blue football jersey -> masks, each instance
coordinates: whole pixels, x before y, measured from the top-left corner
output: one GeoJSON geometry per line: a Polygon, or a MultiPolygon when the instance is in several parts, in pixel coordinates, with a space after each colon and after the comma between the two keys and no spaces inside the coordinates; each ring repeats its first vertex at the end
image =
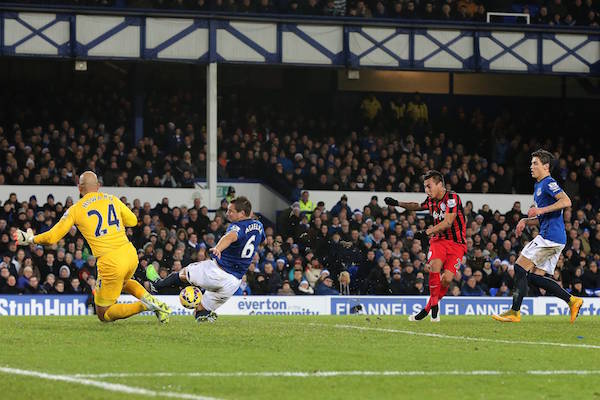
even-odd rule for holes
{"type": "MultiPolygon", "coordinates": [[[[546,213],[537,217],[540,223],[540,233],[543,238],[556,243],[566,244],[566,235],[563,217],[561,209],[550,213],[546,213]]],[[[540,208],[548,206],[553,204],[557,201],[555,196],[563,191],[555,180],[550,176],[548,176],[534,185],[534,199],[536,207],[540,208]]]]}
{"type": "Polygon", "coordinates": [[[235,276],[239,279],[245,274],[256,252],[259,245],[265,240],[264,228],[261,222],[253,219],[247,219],[231,223],[227,229],[226,233],[233,231],[237,232],[238,239],[221,253],[221,258],[217,260],[218,264],[227,272],[235,276]]]}

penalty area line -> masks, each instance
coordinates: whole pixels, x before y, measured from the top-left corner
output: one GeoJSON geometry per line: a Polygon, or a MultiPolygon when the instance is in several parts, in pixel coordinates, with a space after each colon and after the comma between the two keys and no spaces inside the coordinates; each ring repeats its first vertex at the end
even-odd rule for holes
{"type": "Polygon", "coordinates": [[[87,378],[67,375],[62,375],[52,374],[36,371],[5,367],[0,366],[0,373],[21,376],[25,376],[54,381],[58,381],[94,387],[104,390],[120,393],[138,395],[150,397],[160,397],[193,400],[219,400],[215,398],[191,394],[163,391],[158,391],[142,388],[113,383],[92,380],[87,378]]]}
{"type": "Polygon", "coordinates": [[[408,335],[428,337],[453,340],[485,342],[505,344],[516,344],[538,346],[549,346],[569,348],[600,349],[600,345],[583,344],[536,341],[509,340],[505,339],[496,339],[476,337],[460,336],[456,336],[443,334],[405,330],[389,328],[382,328],[358,326],[341,324],[308,323],[304,325],[342,329],[368,331],[372,331],[388,333],[395,333],[408,335]]]}
{"type": "Polygon", "coordinates": [[[537,376],[538,375],[548,376],[555,375],[600,375],[600,370],[538,370],[516,371],[482,370],[460,371],[455,371],[305,371],[273,371],[253,372],[249,371],[217,372],[134,372],[114,373],[82,374],[74,375],[74,377],[89,378],[118,378],[141,377],[204,377],[208,378],[223,377],[229,378],[242,377],[262,377],[269,378],[276,377],[307,378],[361,376],[394,377],[443,376],[474,376],[531,375],[537,376]]]}

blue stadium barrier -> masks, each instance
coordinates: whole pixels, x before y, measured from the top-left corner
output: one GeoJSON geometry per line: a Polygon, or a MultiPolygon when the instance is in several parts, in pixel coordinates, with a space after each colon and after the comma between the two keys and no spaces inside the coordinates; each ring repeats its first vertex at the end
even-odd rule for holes
{"type": "MultiPolygon", "coordinates": [[[[427,301],[427,296],[246,296],[233,296],[218,311],[220,315],[351,315],[357,313],[358,305],[362,306],[362,313],[370,315],[406,315],[418,312],[424,307],[427,301]]],[[[93,309],[86,304],[88,297],[81,295],[0,295],[0,316],[65,316],[93,314],[93,309]]],[[[441,315],[470,315],[487,316],[505,311],[511,306],[512,298],[508,297],[450,297],[444,298],[440,305],[441,315]]],[[[554,297],[524,298],[521,311],[525,315],[569,315],[569,310],[565,303],[554,297]]],[[[579,315],[600,315],[600,298],[596,297],[584,299],[584,303],[579,315]]],[[[174,315],[184,315],[191,314],[191,310],[182,307],[177,296],[157,296],[171,307],[174,315]]],[[[122,295],[119,299],[119,303],[129,303],[138,300],[128,295],[122,295]]],[[[150,311],[146,315],[153,315],[150,311]]]]}
{"type": "Polygon", "coordinates": [[[0,28],[0,54],[10,56],[56,57],[61,58],[171,61],[202,64],[211,62],[245,64],[309,65],[328,67],[447,71],[504,72],[574,75],[594,75],[600,72],[600,36],[597,30],[578,27],[558,27],[423,21],[368,20],[323,17],[246,15],[168,11],[67,8],[35,8],[0,5],[0,28]]]}
{"type": "Polygon", "coordinates": [[[0,295],[0,316],[45,316],[88,315],[90,312],[87,303],[88,295],[0,295]]]}

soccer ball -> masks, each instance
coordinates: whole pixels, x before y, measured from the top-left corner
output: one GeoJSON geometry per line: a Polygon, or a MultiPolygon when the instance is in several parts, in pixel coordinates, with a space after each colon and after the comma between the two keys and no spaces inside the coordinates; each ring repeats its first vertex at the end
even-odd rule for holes
{"type": "Polygon", "coordinates": [[[188,286],[181,290],[179,297],[180,302],[184,308],[193,309],[201,302],[202,296],[201,290],[197,287],[193,286],[188,286]]]}

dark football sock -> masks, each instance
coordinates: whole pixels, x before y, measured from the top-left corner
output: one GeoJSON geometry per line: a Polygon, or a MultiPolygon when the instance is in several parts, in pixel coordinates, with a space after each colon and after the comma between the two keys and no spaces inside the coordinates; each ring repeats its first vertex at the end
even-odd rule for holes
{"type": "Polygon", "coordinates": [[[513,295],[513,300],[512,309],[515,311],[519,311],[524,297],[527,293],[528,288],[527,271],[519,265],[515,263],[514,267],[515,275],[514,279],[515,281],[515,287],[516,291],[513,295]]]}
{"type": "Polygon", "coordinates": [[[438,305],[431,307],[431,317],[432,319],[436,319],[438,317],[439,307],[438,305]]]}
{"type": "Polygon", "coordinates": [[[424,307],[417,315],[415,315],[414,319],[417,320],[421,320],[425,318],[429,313],[424,307]]]}
{"type": "Polygon", "coordinates": [[[201,317],[207,316],[211,313],[210,312],[209,310],[196,310],[194,313],[194,317],[197,319],[201,317]]]}
{"type": "Polygon", "coordinates": [[[179,273],[180,272],[173,272],[170,274],[165,278],[157,281],[153,283],[156,288],[158,289],[163,288],[174,286],[179,286],[183,283],[180,278],[179,273]]]}
{"type": "Polygon", "coordinates": [[[532,273],[528,273],[528,279],[529,283],[539,288],[543,288],[549,293],[559,298],[568,303],[570,299],[571,295],[562,288],[557,282],[550,278],[532,273]]]}

